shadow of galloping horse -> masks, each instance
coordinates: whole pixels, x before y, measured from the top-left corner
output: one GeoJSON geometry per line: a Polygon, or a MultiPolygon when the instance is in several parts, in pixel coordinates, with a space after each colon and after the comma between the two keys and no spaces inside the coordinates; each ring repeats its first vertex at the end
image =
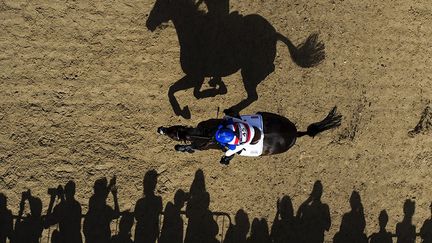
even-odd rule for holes
{"type": "Polygon", "coordinates": [[[149,30],[153,31],[162,24],[171,20],[176,28],[181,50],[180,55],[181,67],[186,75],[171,86],[168,93],[169,99],[175,113],[189,120],[191,116],[188,106],[181,108],[174,95],[177,91],[194,88],[194,95],[197,99],[215,96],[219,94],[227,94],[227,88],[220,78],[233,74],[240,69],[243,81],[248,97],[229,109],[239,112],[258,99],[258,95],[256,89],[258,84],[275,70],[274,62],[276,54],[276,44],[278,40],[286,44],[289,50],[292,59],[298,66],[306,68],[318,65],[325,57],[324,44],[318,40],[318,33],[311,34],[302,44],[295,46],[288,38],[277,32],[273,26],[260,15],[254,14],[244,16],[234,11],[224,18],[216,19],[199,10],[194,0],[156,0],[155,4],[148,17],[146,25],[149,30]],[[215,77],[209,83],[211,88],[201,91],[205,77],[215,77]]]}

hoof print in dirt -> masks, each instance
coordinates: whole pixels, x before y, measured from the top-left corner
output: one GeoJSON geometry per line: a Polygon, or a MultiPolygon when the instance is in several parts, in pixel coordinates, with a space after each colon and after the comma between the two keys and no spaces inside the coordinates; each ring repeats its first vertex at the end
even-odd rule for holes
{"type": "Polygon", "coordinates": [[[413,137],[418,134],[425,134],[432,131],[432,109],[430,105],[428,105],[424,110],[422,113],[420,120],[413,130],[412,130],[408,132],[409,136],[413,137]]]}

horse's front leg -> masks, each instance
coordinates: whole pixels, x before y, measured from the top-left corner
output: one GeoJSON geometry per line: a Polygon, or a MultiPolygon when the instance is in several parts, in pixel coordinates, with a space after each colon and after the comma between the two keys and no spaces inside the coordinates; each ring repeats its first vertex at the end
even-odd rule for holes
{"type": "Polygon", "coordinates": [[[247,95],[247,98],[241,101],[237,104],[229,108],[232,112],[238,113],[247,107],[258,99],[257,87],[258,85],[267,75],[262,73],[256,73],[255,69],[256,70],[260,70],[257,66],[254,70],[254,68],[243,68],[241,72],[243,80],[244,87],[246,91],[247,95]]]}
{"type": "Polygon", "coordinates": [[[188,89],[196,86],[197,81],[194,77],[187,75],[182,78],[172,85],[170,86],[168,94],[169,100],[174,111],[176,115],[182,116],[182,117],[186,119],[190,119],[191,117],[190,111],[188,107],[189,106],[186,106],[182,109],[179,104],[174,94],[178,91],[188,89]]]}
{"type": "Polygon", "coordinates": [[[192,144],[190,145],[186,145],[176,144],[178,145],[174,145],[176,146],[174,147],[176,151],[183,152],[193,153],[195,152],[194,148],[192,144]]]}

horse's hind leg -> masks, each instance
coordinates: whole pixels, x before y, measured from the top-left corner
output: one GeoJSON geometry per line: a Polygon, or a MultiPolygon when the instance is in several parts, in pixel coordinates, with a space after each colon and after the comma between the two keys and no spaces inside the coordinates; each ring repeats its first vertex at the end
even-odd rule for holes
{"type": "Polygon", "coordinates": [[[257,90],[256,90],[259,83],[266,78],[268,74],[272,72],[274,69],[274,65],[273,67],[272,65],[273,69],[272,70],[270,66],[268,69],[272,71],[267,71],[263,72],[262,69],[258,69],[258,68],[254,70],[254,68],[242,69],[241,73],[242,75],[244,87],[246,91],[248,97],[237,104],[228,109],[230,109],[235,112],[240,113],[240,111],[244,109],[257,100],[258,100],[258,95],[257,90]]]}
{"type": "Polygon", "coordinates": [[[203,82],[203,78],[200,80],[192,76],[187,75],[182,78],[172,85],[170,87],[168,92],[169,100],[174,111],[176,115],[182,116],[182,117],[186,119],[190,119],[191,117],[190,111],[187,105],[182,110],[174,94],[178,91],[187,89],[195,87],[197,83],[201,83],[203,82]]]}

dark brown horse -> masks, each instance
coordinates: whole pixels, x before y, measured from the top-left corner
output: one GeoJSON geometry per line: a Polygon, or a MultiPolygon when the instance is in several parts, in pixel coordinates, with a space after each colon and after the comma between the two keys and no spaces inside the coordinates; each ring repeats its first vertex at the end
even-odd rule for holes
{"type": "MultiPolygon", "coordinates": [[[[307,127],[307,131],[298,131],[296,127],[291,121],[286,118],[276,114],[265,112],[256,113],[262,115],[263,121],[264,143],[262,155],[271,155],[285,152],[295,144],[297,138],[307,135],[313,137],[323,131],[337,127],[341,124],[342,116],[338,113],[335,106],[322,121],[313,123],[307,127]]],[[[222,121],[222,119],[209,119],[198,124],[197,127],[191,127],[179,125],[168,127],[159,127],[157,131],[161,134],[167,136],[176,141],[181,141],[187,143],[186,145],[182,144],[178,144],[174,147],[176,151],[187,152],[191,153],[197,150],[221,149],[214,139],[214,135],[218,126],[222,121]]]]}
{"type": "Polygon", "coordinates": [[[194,0],[156,0],[155,4],[148,17],[146,25],[149,30],[153,31],[162,24],[171,20],[176,29],[180,46],[180,60],[182,69],[186,75],[171,86],[168,93],[170,102],[175,113],[189,120],[191,116],[188,106],[181,108],[175,96],[177,91],[193,88],[195,98],[202,98],[211,97],[221,94],[227,94],[227,88],[220,78],[233,74],[240,69],[243,81],[248,97],[232,107],[234,111],[239,112],[258,99],[258,95],[256,89],[258,84],[275,70],[274,62],[276,54],[276,41],[281,41],[287,45],[292,59],[298,66],[306,68],[318,65],[325,57],[324,44],[318,41],[318,34],[312,34],[302,44],[295,46],[288,38],[277,32],[269,22],[261,16],[255,14],[243,16],[235,12],[223,17],[217,18],[199,11],[194,0]],[[208,82],[213,88],[201,91],[205,77],[217,77],[208,82]]]}

